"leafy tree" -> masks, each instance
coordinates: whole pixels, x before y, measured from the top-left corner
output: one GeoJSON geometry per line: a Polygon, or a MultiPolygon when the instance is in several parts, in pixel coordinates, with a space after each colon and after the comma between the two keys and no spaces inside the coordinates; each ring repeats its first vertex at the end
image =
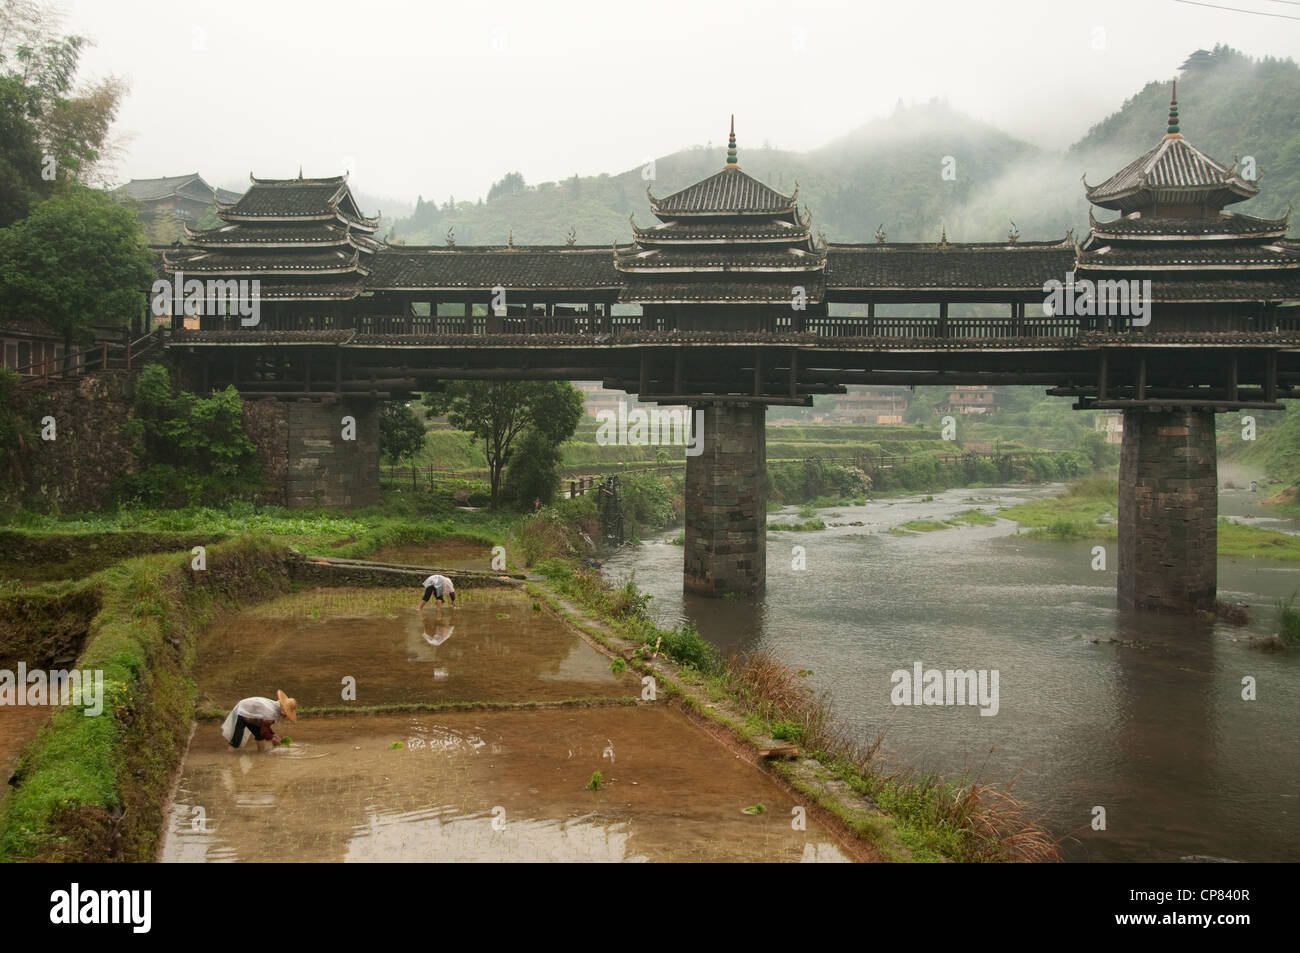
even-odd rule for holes
{"type": "Polygon", "coordinates": [[[498,503],[502,475],[521,434],[530,429],[555,446],[570,438],[576,430],[583,413],[582,395],[568,382],[508,381],[504,382],[462,381],[448,383],[443,391],[425,395],[425,401],[434,414],[446,414],[453,427],[470,433],[482,442],[489,469],[492,506],[498,503]]]}
{"type": "Polygon", "coordinates": [[[66,185],[92,182],[107,151],[108,132],[127,88],[121,80],[111,77],[89,87],[74,91],[74,81],[81,53],[88,43],[84,37],[59,34],[59,15],[53,7],[30,0],[3,0],[0,4],[0,134],[0,228],[20,219],[38,198],[66,185]]]}
{"type": "Polygon", "coordinates": [[[173,396],[170,376],[165,366],[157,363],[146,366],[137,379],[134,406],[135,416],[126,424],[126,432],[136,440],[135,453],[142,468],[124,481],[125,494],[151,503],[180,504],[214,504],[254,488],[260,480],[255,445],[243,429],[243,403],[233,385],[204,399],[185,390],[173,396]]]}
{"type": "Polygon", "coordinates": [[[42,179],[42,155],[37,140],[36,128],[27,117],[26,98],[21,83],[11,76],[0,76],[0,227],[4,227],[24,217],[31,206],[51,191],[52,183],[42,179]]]}
{"type": "Polygon", "coordinates": [[[1266,461],[1267,471],[1271,477],[1293,485],[1300,486],[1300,404],[1290,400],[1286,406],[1286,411],[1280,423],[1271,430],[1266,461]]]}
{"type": "Polygon", "coordinates": [[[412,410],[407,403],[400,401],[387,401],[382,406],[379,419],[380,433],[380,451],[391,465],[414,456],[423,448],[427,436],[425,426],[412,410]]]}
{"type": "Polygon", "coordinates": [[[560,480],[563,457],[559,445],[537,430],[529,429],[522,434],[511,456],[505,479],[504,496],[523,510],[532,510],[535,499],[546,505],[554,501],[560,480]]]}
{"type": "Polygon", "coordinates": [[[0,474],[6,482],[14,486],[19,485],[21,452],[35,439],[35,433],[27,416],[14,409],[13,400],[20,380],[19,375],[0,367],[0,474]]]}
{"type": "Polygon", "coordinates": [[[487,201],[490,202],[498,196],[515,194],[525,189],[525,180],[521,173],[517,172],[506,173],[503,178],[491,186],[487,195],[487,201]]]}
{"type": "Polygon", "coordinates": [[[66,370],[73,345],[89,343],[95,327],[122,324],[143,311],[146,292],[155,276],[144,238],[134,214],[102,193],[76,186],[37,205],[27,218],[0,232],[0,317],[42,320],[64,336],[66,370]]]}
{"type": "Polygon", "coordinates": [[[905,422],[925,422],[933,418],[937,413],[935,396],[919,388],[909,402],[904,418],[905,422]]]}

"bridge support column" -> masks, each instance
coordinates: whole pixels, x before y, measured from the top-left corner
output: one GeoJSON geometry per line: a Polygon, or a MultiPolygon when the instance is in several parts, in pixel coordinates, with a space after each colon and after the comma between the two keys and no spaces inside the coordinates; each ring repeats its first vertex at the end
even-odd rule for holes
{"type": "Polygon", "coordinates": [[[379,473],[379,404],[377,400],[352,398],[341,400],[299,400],[286,403],[287,463],[285,478],[285,498],[288,506],[352,506],[373,505],[380,502],[379,473]]]}
{"type": "Polygon", "coordinates": [[[757,594],[764,590],[766,566],[766,533],[765,480],[766,474],[765,405],[754,403],[718,401],[695,413],[697,455],[688,455],[685,488],[685,526],[684,589],[715,597],[730,593],[757,594]]]}
{"type": "Polygon", "coordinates": [[[1188,612],[1214,606],[1217,584],[1217,458],[1214,413],[1208,410],[1191,409],[1155,412],[1140,410],[1125,410],[1119,486],[1118,600],[1121,606],[1167,612],[1188,612]]]}

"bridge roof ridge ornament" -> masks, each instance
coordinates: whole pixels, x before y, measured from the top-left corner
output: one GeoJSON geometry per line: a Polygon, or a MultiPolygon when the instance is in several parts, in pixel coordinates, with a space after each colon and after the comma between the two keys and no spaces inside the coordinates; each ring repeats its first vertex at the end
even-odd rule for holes
{"type": "Polygon", "coordinates": [[[1183,209],[1220,211],[1224,206],[1253,198],[1259,191],[1258,185],[1241,177],[1235,164],[1230,168],[1206,155],[1189,143],[1181,133],[1175,90],[1172,96],[1166,134],[1156,146],[1133,161],[1097,186],[1089,186],[1085,176],[1083,181],[1087,198],[1093,204],[1124,213],[1143,212],[1152,215],[1168,215],[1171,208],[1179,210],[1173,215],[1182,216],[1189,214],[1183,209]]]}

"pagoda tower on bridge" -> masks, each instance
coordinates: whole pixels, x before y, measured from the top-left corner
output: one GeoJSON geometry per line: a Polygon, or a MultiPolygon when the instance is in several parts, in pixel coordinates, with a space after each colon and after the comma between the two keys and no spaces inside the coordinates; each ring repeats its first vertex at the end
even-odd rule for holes
{"type": "MultiPolygon", "coordinates": [[[[187,278],[257,279],[260,283],[261,318],[258,330],[274,330],[298,317],[311,316],[323,324],[351,313],[351,305],[360,295],[381,242],[373,237],[380,219],[363,216],[350,191],[346,175],[323,178],[259,179],[250,175],[250,187],[234,204],[218,204],[217,213],[224,225],[200,231],[186,226],[186,243],[164,252],[164,267],[168,274],[181,273],[187,278]]],[[[205,310],[202,327],[224,327],[230,320],[205,310]]]]}
{"type": "Polygon", "coordinates": [[[797,190],[788,197],[742,171],[738,160],[733,115],[726,161],[719,173],[660,199],[647,189],[651,210],[661,224],[646,229],[633,223],[635,243],[616,249],[615,266],[624,279],[620,301],[641,304],[646,328],[664,330],[801,330],[805,315],[825,315],[825,245],[815,243],[810,232],[810,215],[797,209],[797,190]]]}
{"type": "MultiPolygon", "coordinates": [[[[1300,298],[1300,242],[1285,239],[1289,219],[1269,220],[1226,210],[1226,206],[1251,199],[1260,188],[1235,162],[1229,167],[1197,150],[1181,133],[1175,83],[1165,137],[1152,149],[1097,186],[1084,186],[1091,204],[1122,213],[1118,219],[1100,223],[1090,214],[1091,232],[1077,250],[1076,279],[1151,281],[1152,306],[1145,332],[1196,331],[1276,331],[1277,310],[1283,301],[1300,298]]],[[[1124,316],[1100,317],[1096,330],[1118,330],[1124,316]]]]}
{"type": "MultiPolygon", "coordinates": [[[[1097,186],[1084,185],[1090,203],[1122,213],[1116,220],[1092,223],[1089,235],[1076,251],[1075,280],[1092,279],[1100,297],[1101,282],[1150,283],[1145,323],[1134,322],[1134,331],[1104,339],[1095,393],[1081,396],[1077,408],[1122,409],[1124,416],[1120,473],[1117,593],[1120,606],[1159,610],[1210,609],[1217,593],[1217,452],[1214,413],[1236,409],[1277,407],[1277,351],[1247,347],[1180,350],[1179,343],[1240,343],[1247,332],[1276,332],[1284,304],[1300,299],[1300,243],[1285,238],[1288,219],[1269,220],[1227,211],[1226,207],[1254,197],[1260,189],[1236,163],[1229,167],[1197,150],[1181,134],[1175,84],[1165,137],[1152,149],[1097,186]],[[1178,571],[1169,571],[1170,559],[1178,560],[1178,571]]],[[[1093,331],[1118,332],[1132,319],[1112,313],[1098,319],[1093,331]]]]}

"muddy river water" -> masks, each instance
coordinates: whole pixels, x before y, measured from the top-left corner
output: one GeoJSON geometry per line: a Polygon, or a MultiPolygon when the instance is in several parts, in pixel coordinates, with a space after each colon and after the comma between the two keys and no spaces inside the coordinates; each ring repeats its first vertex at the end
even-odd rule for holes
{"type": "MultiPolygon", "coordinates": [[[[837,717],[865,744],[884,731],[883,750],[892,763],[949,776],[1008,782],[1061,839],[1064,857],[1075,860],[1169,860],[1196,854],[1245,861],[1300,860],[1300,750],[1293,731],[1300,705],[1300,653],[1269,654],[1250,647],[1250,638],[1275,631],[1275,602],[1300,586],[1296,565],[1253,559],[1220,559],[1219,598],[1251,605],[1252,621],[1243,628],[1182,618],[1134,616],[1116,611],[1114,541],[1106,544],[1107,568],[1093,570],[1095,541],[1055,541],[1018,537],[1011,521],[915,534],[888,531],[910,520],[943,520],[971,507],[987,511],[1054,491],[1049,487],[953,491],[818,511],[831,527],[822,532],[768,533],[766,595],[759,601],[685,597],[681,581],[682,547],[670,544],[676,530],[618,552],[605,565],[611,578],[635,577],[661,622],[691,621],[725,653],[769,648],[830,695],[837,717]],[[895,705],[895,671],[912,672],[918,662],[926,670],[982,670],[999,673],[997,714],[984,716],[977,705],[895,705]],[[1106,830],[1093,830],[1096,807],[1105,808],[1106,830]],[[1243,678],[1254,681],[1256,700],[1243,700],[1243,678]]],[[[1251,522],[1268,519],[1248,490],[1223,492],[1221,512],[1251,522]]],[[[771,516],[792,522],[793,510],[771,516]]],[[[1269,527],[1295,530],[1284,520],[1269,527]]]]}

